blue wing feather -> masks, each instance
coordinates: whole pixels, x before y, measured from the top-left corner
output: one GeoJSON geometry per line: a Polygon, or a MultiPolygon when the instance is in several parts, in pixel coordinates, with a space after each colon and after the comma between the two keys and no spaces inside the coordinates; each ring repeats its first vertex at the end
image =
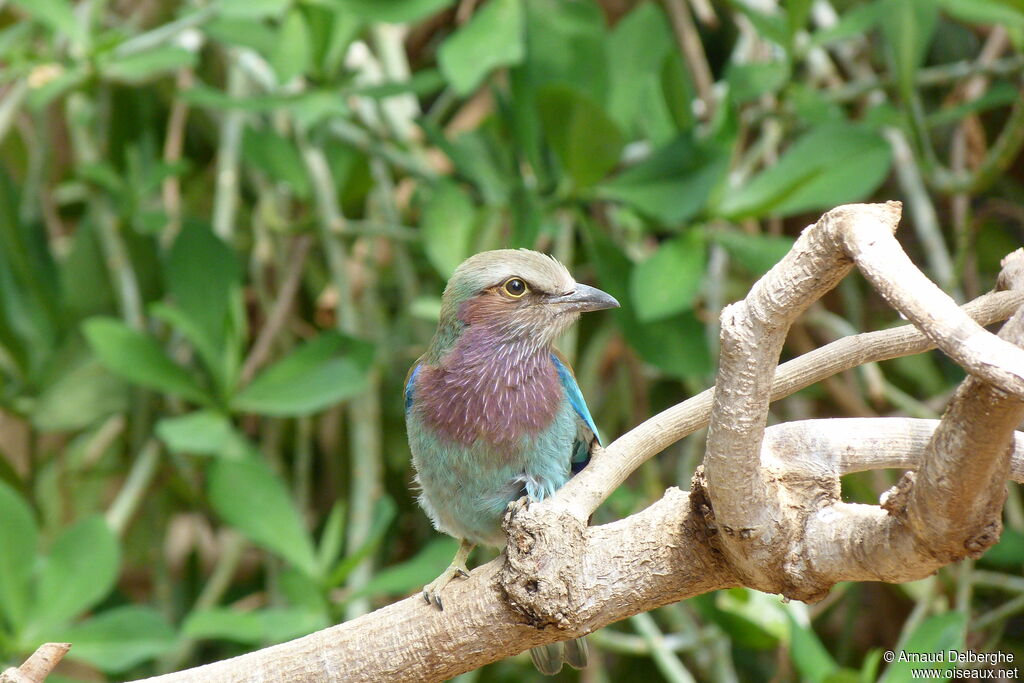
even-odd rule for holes
{"type": "Polygon", "coordinates": [[[408,412],[412,405],[413,399],[413,388],[415,379],[420,369],[420,365],[416,364],[411,370],[407,379],[404,393],[405,411],[408,412]]]}
{"type": "Polygon", "coordinates": [[[578,416],[592,433],[600,445],[601,442],[600,435],[587,406],[584,398],[572,373],[566,364],[559,359],[557,355],[552,354],[552,360],[556,368],[567,397],[578,416]]]}

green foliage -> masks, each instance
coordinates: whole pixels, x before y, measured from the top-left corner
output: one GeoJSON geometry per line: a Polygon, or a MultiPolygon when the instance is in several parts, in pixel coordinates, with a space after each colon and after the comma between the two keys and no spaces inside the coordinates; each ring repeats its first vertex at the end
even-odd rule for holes
{"type": "MultiPolygon", "coordinates": [[[[0,594],[0,667],[19,662],[42,640],[68,639],[83,680],[140,678],[293,638],[419,590],[448,564],[455,542],[431,531],[412,490],[402,412],[405,372],[430,340],[445,280],[467,255],[489,248],[529,247],[555,254],[577,278],[616,295],[623,308],[587,316],[563,342],[601,432],[612,437],[713,383],[715,326],[721,307],[738,298],[789,251],[803,226],[842,202],[904,199],[909,209],[902,240],[917,263],[939,264],[920,244],[946,244],[950,293],[963,300],[991,287],[1002,256],[1020,245],[1020,96],[1024,11],[1018,0],[853,0],[849,2],[712,3],[715,22],[695,12],[696,32],[667,13],[701,4],[593,0],[224,0],[134,5],[15,0],[0,7],[0,594]]],[[[844,584],[815,612],[743,588],[707,595],[651,613],[671,657],[610,627],[591,639],[602,651],[597,678],[627,682],[689,670],[695,680],[806,681],[908,681],[908,669],[881,661],[886,649],[989,648],[1022,653],[1015,593],[1024,564],[1021,489],[1013,487],[1001,541],[972,567],[940,572],[933,594],[844,584]]],[[[895,360],[843,380],[870,410],[931,415],[962,374],[937,354],[895,360]]],[[[667,451],[621,487],[595,524],[643,509],[669,485],[686,486],[700,455],[700,444],[667,451]]],[[[821,305],[855,332],[890,325],[897,318],[853,277],[821,305]]],[[[842,415],[850,402],[835,400],[833,385],[773,405],[771,420],[842,415]]],[[[873,503],[892,482],[884,474],[843,479],[849,500],[873,503]]],[[[796,346],[848,333],[809,315],[796,346]]],[[[509,660],[480,678],[524,681],[524,662],[509,660]]]]}

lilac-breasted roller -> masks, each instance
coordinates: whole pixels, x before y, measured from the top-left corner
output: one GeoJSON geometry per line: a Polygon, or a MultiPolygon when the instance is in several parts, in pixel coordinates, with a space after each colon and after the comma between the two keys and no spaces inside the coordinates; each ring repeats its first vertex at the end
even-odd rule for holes
{"type": "MultiPolygon", "coordinates": [[[[444,290],[439,326],[427,351],[411,368],[405,390],[406,421],[420,503],[437,529],[460,540],[460,547],[449,568],[422,590],[426,600],[443,609],[441,591],[457,575],[466,576],[466,561],[475,544],[503,547],[507,542],[500,523],[508,504],[523,497],[539,501],[552,494],[585,465],[598,432],[569,365],[553,347],[555,339],[585,312],[617,307],[619,302],[601,290],[575,282],[565,267],[553,258],[531,250],[494,250],[474,255],[458,266],[444,290]]],[[[545,674],[558,673],[564,661],[578,668],[586,664],[586,644],[580,639],[531,649],[534,664],[545,674]]]]}

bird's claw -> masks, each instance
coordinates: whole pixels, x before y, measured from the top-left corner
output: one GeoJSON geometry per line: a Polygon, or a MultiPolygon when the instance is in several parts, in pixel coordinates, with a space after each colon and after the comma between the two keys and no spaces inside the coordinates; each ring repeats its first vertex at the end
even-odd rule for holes
{"type": "Polygon", "coordinates": [[[520,511],[528,509],[532,501],[529,496],[523,496],[509,503],[506,510],[506,515],[514,516],[520,512],[520,511]]]}
{"type": "Polygon", "coordinates": [[[441,596],[442,590],[457,576],[461,578],[468,578],[469,574],[465,566],[461,565],[452,564],[439,576],[433,581],[423,588],[422,595],[427,604],[432,604],[443,611],[444,607],[441,596]]]}

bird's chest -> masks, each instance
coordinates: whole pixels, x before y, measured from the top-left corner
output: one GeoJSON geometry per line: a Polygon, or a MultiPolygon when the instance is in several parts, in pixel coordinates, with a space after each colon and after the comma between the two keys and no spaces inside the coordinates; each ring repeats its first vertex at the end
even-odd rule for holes
{"type": "Polygon", "coordinates": [[[488,357],[455,358],[443,366],[426,368],[417,380],[417,410],[426,424],[442,438],[464,445],[483,442],[510,454],[520,445],[551,426],[559,411],[564,396],[558,376],[549,354],[544,352],[526,355],[509,351],[488,357]]]}

